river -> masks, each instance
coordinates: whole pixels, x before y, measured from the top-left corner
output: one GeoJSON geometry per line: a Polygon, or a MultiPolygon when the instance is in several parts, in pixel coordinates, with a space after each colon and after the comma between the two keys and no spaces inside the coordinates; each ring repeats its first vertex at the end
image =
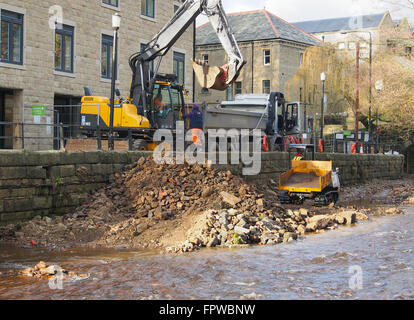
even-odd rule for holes
{"type": "Polygon", "coordinates": [[[352,227],[342,227],[338,230],[310,236],[293,243],[267,247],[255,247],[234,250],[214,249],[178,256],[162,254],[153,251],[79,250],[57,253],[39,249],[18,249],[0,246],[0,299],[186,299],[414,299],[414,207],[409,207],[406,215],[375,218],[352,227]],[[64,281],[61,289],[50,289],[49,281],[11,276],[9,271],[33,266],[42,260],[52,264],[58,264],[66,269],[89,274],[89,279],[70,282],[64,281]]]}

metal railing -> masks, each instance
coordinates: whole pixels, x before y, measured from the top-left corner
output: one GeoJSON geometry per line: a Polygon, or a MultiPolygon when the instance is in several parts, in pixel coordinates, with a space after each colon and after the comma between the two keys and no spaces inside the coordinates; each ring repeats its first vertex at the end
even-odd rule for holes
{"type": "MultiPolygon", "coordinates": [[[[93,107],[98,107],[98,111],[96,118],[97,129],[93,131],[92,135],[82,128],[80,109],[80,105],[52,105],[47,106],[42,106],[44,113],[37,115],[32,113],[33,106],[23,106],[21,114],[21,121],[0,121],[0,149],[26,149],[31,148],[45,150],[61,150],[65,148],[69,140],[77,139],[82,140],[96,140],[96,149],[102,151],[103,141],[107,141],[109,130],[99,126],[100,121],[100,105],[87,105],[93,107]]],[[[133,133],[130,129],[125,138],[115,137],[114,141],[123,141],[128,142],[128,149],[133,151],[133,145],[134,137],[133,133]]]]}

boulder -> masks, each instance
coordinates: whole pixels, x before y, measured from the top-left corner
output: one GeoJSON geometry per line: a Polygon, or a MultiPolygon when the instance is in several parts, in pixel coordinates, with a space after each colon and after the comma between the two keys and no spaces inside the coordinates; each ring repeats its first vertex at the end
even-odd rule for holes
{"type": "Polygon", "coordinates": [[[354,211],[346,211],[338,213],[335,215],[335,219],[343,220],[345,221],[339,224],[345,224],[350,225],[355,223],[356,221],[356,212],[354,211]]]}
{"type": "Polygon", "coordinates": [[[298,233],[302,236],[304,236],[306,232],[306,230],[305,226],[301,225],[299,225],[297,229],[298,233]]]}
{"type": "Polygon", "coordinates": [[[294,241],[292,240],[296,240],[298,239],[298,235],[295,233],[290,232],[286,232],[283,236],[283,242],[286,243],[294,241]]]}
{"type": "Polygon", "coordinates": [[[313,231],[324,229],[334,222],[334,220],[332,216],[321,215],[317,215],[309,219],[307,224],[306,227],[306,231],[309,232],[315,232],[313,231]]]}
{"type": "Polygon", "coordinates": [[[216,237],[215,237],[209,241],[207,245],[207,247],[215,247],[220,244],[220,242],[218,238],[216,237]]]}
{"type": "Polygon", "coordinates": [[[299,209],[299,213],[303,218],[307,218],[308,216],[308,210],[304,208],[300,208],[302,209],[299,209]]]}

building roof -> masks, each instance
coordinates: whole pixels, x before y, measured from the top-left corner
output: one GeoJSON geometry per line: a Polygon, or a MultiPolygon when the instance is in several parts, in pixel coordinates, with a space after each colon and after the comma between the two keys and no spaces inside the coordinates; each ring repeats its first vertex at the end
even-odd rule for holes
{"type": "Polygon", "coordinates": [[[361,29],[361,26],[359,25],[359,21],[362,21],[362,28],[374,28],[379,26],[384,17],[386,13],[381,13],[379,14],[367,15],[355,17],[348,17],[329,19],[298,22],[292,23],[304,31],[312,34],[317,33],[332,32],[344,30],[354,30],[361,29]]]}
{"type": "MultiPolygon", "coordinates": [[[[229,14],[228,17],[229,23],[233,31],[238,42],[246,42],[258,40],[266,40],[281,39],[288,40],[310,45],[316,45],[320,44],[320,40],[273,14],[265,10],[260,10],[256,11],[253,11],[229,14]]],[[[196,45],[204,45],[219,44],[220,42],[215,32],[210,23],[207,23],[197,28],[196,37],[196,45]]]]}

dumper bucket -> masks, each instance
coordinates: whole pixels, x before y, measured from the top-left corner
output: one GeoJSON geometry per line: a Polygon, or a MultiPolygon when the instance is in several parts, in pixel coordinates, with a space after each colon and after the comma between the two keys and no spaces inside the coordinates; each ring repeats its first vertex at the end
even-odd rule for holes
{"type": "Polygon", "coordinates": [[[226,65],[221,67],[213,66],[212,67],[202,61],[198,61],[192,60],[193,67],[197,80],[201,86],[201,87],[214,90],[223,91],[227,89],[229,85],[227,84],[228,76],[228,71],[229,67],[226,65]]]}

